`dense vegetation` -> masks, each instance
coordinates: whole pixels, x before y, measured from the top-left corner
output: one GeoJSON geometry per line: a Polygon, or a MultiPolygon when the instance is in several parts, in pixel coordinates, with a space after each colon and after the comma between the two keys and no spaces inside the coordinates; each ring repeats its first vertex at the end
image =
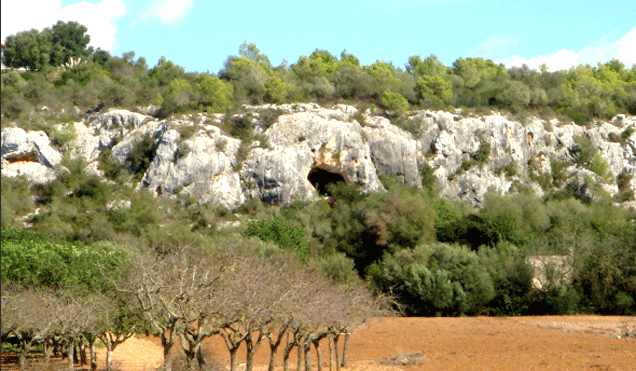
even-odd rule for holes
{"type": "MultiPolygon", "coordinates": [[[[254,350],[266,339],[272,352],[308,354],[326,336],[334,341],[368,316],[386,313],[386,297],[391,298],[391,306],[405,314],[432,316],[594,313],[636,315],[636,213],[614,206],[610,198],[578,199],[567,188],[542,198],[523,193],[505,196],[490,194],[481,210],[437,196],[432,177],[424,176],[419,190],[382,179],[388,192],[363,194],[352,185],[340,184],[326,190],[331,199],[310,203],[300,201],[278,208],[253,198],[233,211],[211,204],[201,205],[183,194],[169,200],[133,190],[147,166],[151,145],[142,140],[125,165],[113,164],[103,155],[100,166],[112,181],[108,183],[86,172],[84,162],[66,157],[57,181],[35,186],[20,178],[2,178],[2,341],[11,339],[23,356],[38,343],[48,356],[51,345],[65,347],[72,359],[75,344],[94,346],[98,339],[111,350],[132,333],[151,332],[162,337],[167,364],[172,365],[174,348],[182,348],[185,362],[192,369],[209,364],[199,346],[207,336],[222,336],[235,367],[238,345],[254,350]]],[[[378,105],[397,119],[410,108],[458,108],[507,110],[515,114],[562,115],[580,123],[624,112],[636,114],[636,65],[629,69],[617,61],[554,72],[505,67],[479,58],[460,59],[447,68],[435,56],[410,58],[404,69],[382,61],[363,67],[356,57],[344,51],[339,58],[319,49],[293,64],[274,67],[255,45],[245,43],[217,74],[191,73],[163,58],[152,69],[132,52],[117,57],[87,48],[88,40],[80,25],[59,23],[49,30],[23,32],[6,39],[3,54],[4,65],[29,69],[2,73],[2,126],[14,121],[23,128],[45,130],[57,145],[63,146],[74,133],[54,124],[80,119],[86,110],[116,107],[133,109],[151,104],[160,107],[157,116],[192,111],[231,112],[242,103],[317,101],[321,103],[349,102],[359,106],[378,105]],[[72,67],[57,68],[80,56],[84,61],[72,67]]],[[[580,138],[578,164],[596,167],[594,154],[580,138]]],[[[225,123],[233,136],[245,136],[241,119],[225,123]]],[[[482,145],[470,166],[477,165],[490,149],[482,145]]],[[[629,182],[629,174],[620,174],[617,182],[629,182]]]]}
{"type": "Polygon", "coordinates": [[[34,114],[34,108],[46,106],[57,111],[64,109],[65,115],[57,119],[63,121],[75,118],[85,110],[97,107],[115,107],[135,109],[153,104],[161,107],[161,116],[191,110],[225,112],[228,108],[244,103],[271,103],[317,101],[322,103],[343,102],[380,106],[398,115],[410,108],[426,108],[443,109],[464,108],[505,110],[518,115],[536,114],[567,117],[580,124],[599,118],[609,118],[618,113],[636,114],[636,65],[630,68],[615,60],[595,66],[580,65],[565,71],[532,70],[526,66],[509,68],[481,58],[460,58],[449,67],[440,62],[435,55],[410,57],[404,67],[381,61],[363,67],[355,56],[343,51],[339,58],[324,50],[317,50],[293,63],[274,67],[256,45],[245,43],[240,47],[238,55],[230,56],[217,74],[189,72],[163,57],[151,69],[143,57],[135,58],[135,52],[124,53],[121,57],[112,56],[106,51],[87,48],[90,37],[84,34],[85,27],[72,22],[59,22],[50,29],[25,31],[8,37],[1,53],[5,66],[29,68],[27,73],[10,72],[2,74],[2,121],[17,121],[24,125],[43,126],[53,118],[34,114]],[[66,69],[55,68],[69,62],[71,58],[82,58],[83,62],[66,69]],[[78,114],[73,107],[83,110],[78,114]]]}

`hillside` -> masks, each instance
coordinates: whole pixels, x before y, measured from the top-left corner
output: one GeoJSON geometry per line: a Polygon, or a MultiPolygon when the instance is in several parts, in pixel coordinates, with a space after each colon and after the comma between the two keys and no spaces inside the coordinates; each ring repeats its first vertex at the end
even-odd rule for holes
{"type": "Polygon", "coordinates": [[[246,199],[257,198],[271,204],[283,205],[295,200],[313,201],[326,193],[325,183],[341,181],[357,185],[362,192],[383,190],[380,178],[387,177],[412,187],[432,186],[448,199],[466,201],[475,206],[481,206],[488,191],[501,194],[530,193],[540,197],[557,192],[571,192],[575,197],[588,202],[596,198],[613,197],[616,203],[628,208],[636,205],[634,199],[636,164],[636,118],[624,115],[585,127],[568,122],[530,118],[521,123],[494,112],[485,116],[437,111],[410,111],[404,118],[391,120],[381,111],[360,111],[353,106],[339,105],[324,109],[316,104],[246,106],[232,116],[200,113],[164,119],[124,110],[110,110],[87,115],[82,121],[56,126],[51,139],[42,131],[25,131],[17,126],[2,130],[2,176],[25,175],[36,184],[52,181],[64,155],[83,159],[88,170],[106,178],[104,162],[120,166],[141,179],[136,186],[164,196],[186,193],[202,204],[210,202],[232,208],[241,205],[246,199]]]}

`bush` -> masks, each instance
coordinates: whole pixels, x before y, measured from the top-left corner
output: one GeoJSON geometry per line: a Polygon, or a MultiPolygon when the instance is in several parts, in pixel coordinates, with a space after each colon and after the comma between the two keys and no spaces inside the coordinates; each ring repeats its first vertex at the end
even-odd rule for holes
{"type": "Polygon", "coordinates": [[[368,268],[368,279],[373,286],[386,292],[391,292],[399,298],[400,302],[404,304],[407,314],[416,315],[459,315],[480,313],[493,298],[495,293],[491,278],[481,263],[477,254],[463,247],[453,246],[443,244],[419,245],[415,250],[402,250],[393,255],[385,254],[381,262],[376,263],[368,268]]]}
{"type": "Polygon", "coordinates": [[[355,269],[355,264],[353,260],[349,258],[344,254],[333,254],[318,260],[314,263],[318,269],[324,272],[326,276],[338,282],[347,283],[352,283],[358,280],[359,278],[355,269]]]}
{"type": "Polygon", "coordinates": [[[22,222],[16,218],[36,208],[35,203],[33,198],[29,191],[29,181],[25,178],[21,177],[15,178],[3,177],[0,183],[1,187],[1,225],[3,229],[11,227],[14,228],[23,227],[22,222]]]}
{"type": "Polygon", "coordinates": [[[407,100],[403,96],[398,93],[395,93],[390,90],[385,90],[381,97],[381,102],[383,107],[387,110],[394,111],[395,115],[400,116],[404,114],[407,110],[409,106],[407,100]]]}
{"type": "Polygon", "coordinates": [[[155,153],[159,143],[152,135],[148,134],[134,144],[132,149],[126,160],[126,162],[130,170],[135,174],[139,174],[143,175],[149,167],[155,155],[155,153]]]}
{"type": "Polygon", "coordinates": [[[56,145],[65,148],[73,140],[77,137],[75,130],[75,127],[73,123],[69,123],[56,128],[53,132],[51,136],[52,142],[56,145]]]}
{"type": "Polygon", "coordinates": [[[304,260],[308,257],[308,250],[305,238],[305,233],[304,229],[293,225],[288,221],[279,217],[272,219],[262,219],[249,223],[244,233],[247,236],[254,236],[264,241],[270,241],[274,243],[282,249],[292,252],[304,260]]]}

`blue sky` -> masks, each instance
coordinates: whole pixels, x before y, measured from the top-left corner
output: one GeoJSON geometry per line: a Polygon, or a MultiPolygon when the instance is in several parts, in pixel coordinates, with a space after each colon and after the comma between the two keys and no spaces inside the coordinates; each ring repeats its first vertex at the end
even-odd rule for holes
{"type": "Polygon", "coordinates": [[[162,55],[189,71],[218,73],[229,55],[236,55],[242,42],[255,43],[274,65],[280,65],[285,58],[292,65],[301,55],[309,55],[316,49],[327,50],[337,56],[345,49],[359,58],[366,65],[381,60],[403,67],[409,56],[434,54],[449,67],[459,57],[482,57],[511,66],[525,63],[534,68],[545,62],[552,71],[584,63],[595,64],[617,58],[630,67],[636,63],[636,0],[576,1],[546,0],[404,0],[397,2],[370,0],[324,0],[320,1],[288,0],[257,1],[239,0],[228,1],[210,0],[2,0],[1,5],[1,40],[12,33],[33,28],[41,29],[61,20],[75,20],[87,26],[94,45],[119,56],[133,50],[153,67],[162,55]]]}

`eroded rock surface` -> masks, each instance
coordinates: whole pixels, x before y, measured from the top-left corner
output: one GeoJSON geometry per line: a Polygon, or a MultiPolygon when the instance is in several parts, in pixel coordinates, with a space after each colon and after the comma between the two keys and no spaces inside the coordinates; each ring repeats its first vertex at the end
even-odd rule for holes
{"type": "MultiPolygon", "coordinates": [[[[97,162],[101,156],[109,155],[112,161],[126,164],[142,140],[151,146],[149,166],[145,169],[138,187],[163,196],[185,193],[204,203],[211,202],[231,208],[254,196],[274,204],[288,203],[296,199],[315,200],[328,193],[328,183],[342,181],[358,185],[365,192],[384,189],[379,176],[386,175],[412,187],[419,187],[421,183],[420,169],[425,166],[433,170],[440,193],[448,198],[467,201],[479,207],[488,191],[507,193],[528,189],[540,195],[568,186],[582,199],[592,199],[600,193],[614,195],[619,192],[616,177],[622,172],[632,176],[626,189],[636,190],[636,134],[625,131],[629,126],[636,128],[636,118],[621,115],[609,122],[584,127],[555,120],[549,121],[533,118],[520,123],[495,113],[485,116],[465,116],[439,111],[411,111],[403,129],[394,125],[385,117],[368,111],[363,113],[363,126],[354,117],[360,117],[356,108],[344,105],[325,108],[312,104],[246,106],[256,138],[239,140],[224,133],[223,115],[192,115],[177,119],[159,120],[147,115],[121,110],[113,110],[88,116],[81,122],[73,123],[75,138],[63,148],[52,146],[45,132],[29,132],[13,127],[2,129],[2,176],[25,175],[34,182],[45,182],[53,180],[64,152],[83,159],[91,172],[99,172],[97,162]],[[575,162],[581,152],[576,143],[577,137],[587,137],[597,156],[585,164],[575,162]],[[262,113],[264,109],[277,110],[280,115],[275,122],[264,123],[262,113]],[[559,184],[551,184],[552,175],[559,177],[559,184]]],[[[636,206],[633,200],[624,206],[636,206]]]]}

